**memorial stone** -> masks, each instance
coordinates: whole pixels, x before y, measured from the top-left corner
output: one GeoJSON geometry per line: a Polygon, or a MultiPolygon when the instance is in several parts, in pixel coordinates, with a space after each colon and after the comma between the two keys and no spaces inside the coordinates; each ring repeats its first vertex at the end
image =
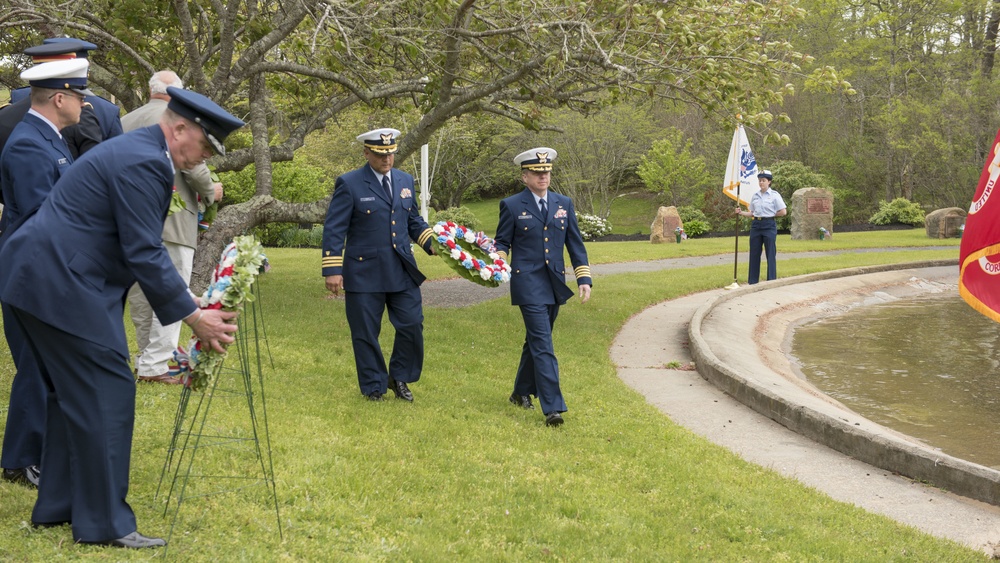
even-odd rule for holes
{"type": "Polygon", "coordinates": [[[676,243],[675,229],[684,227],[677,209],[673,206],[668,207],[659,207],[656,217],[651,226],[650,242],[655,244],[662,243],[676,243]]]}
{"type": "Polygon", "coordinates": [[[792,195],[789,211],[791,218],[791,240],[819,240],[833,234],[833,193],[826,189],[810,187],[796,190],[792,195]]]}
{"type": "Polygon", "coordinates": [[[925,228],[927,236],[934,239],[957,238],[961,236],[960,230],[961,226],[965,224],[966,218],[966,211],[960,208],[955,207],[938,209],[932,212],[925,217],[925,228]]]}

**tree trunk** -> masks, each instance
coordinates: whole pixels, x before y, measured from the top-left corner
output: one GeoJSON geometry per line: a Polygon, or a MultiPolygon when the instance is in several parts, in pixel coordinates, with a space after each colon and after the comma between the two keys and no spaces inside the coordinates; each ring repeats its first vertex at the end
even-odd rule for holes
{"type": "Polygon", "coordinates": [[[901,197],[913,202],[913,185],[914,181],[913,179],[912,164],[908,158],[906,158],[902,167],[901,190],[901,197]]]}
{"type": "Polygon", "coordinates": [[[984,35],[984,40],[982,46],[981,75],[986,78],[990,78],[994,64],[995,58],[998,29],[1000,26],[1000,0],[994,0],[989,21],[988,21],[984,35]]]}
{"type": "MultiPolygon", "coordinates": [[[[255,196],[244,203],[227,206],[221,209],[210,229],[202,234],[195,257],[192,278],[190,286],[195,293],[200,295],[207,287],[211,279],[211,274],[219,259],[222,251],[236,236],[247,234],[256,226],[270,222],[323,223],[329,206],[330,198],[304,204],[283,202],[275,199],[269,195],[255,196]]],[[[317,250],[317,277],[320,272],[319,252],[317,250]]]]}

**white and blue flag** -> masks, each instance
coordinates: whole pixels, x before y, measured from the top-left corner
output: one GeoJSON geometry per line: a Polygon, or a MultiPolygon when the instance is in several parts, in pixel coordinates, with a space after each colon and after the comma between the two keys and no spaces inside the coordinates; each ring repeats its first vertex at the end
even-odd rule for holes
{"type": "Polygon", "coordinates": [[[748,207],[750,196],[760,190],[757,177],[758,171],[757,163],[750,146],[742,125],[738,125],[734,135],[728,158],[723,190],[724,194],[743,205],[748,207]]]}

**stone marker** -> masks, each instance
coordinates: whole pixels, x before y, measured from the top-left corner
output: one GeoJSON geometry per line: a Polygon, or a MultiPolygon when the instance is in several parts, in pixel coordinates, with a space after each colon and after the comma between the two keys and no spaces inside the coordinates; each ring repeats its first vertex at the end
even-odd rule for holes
{"type": "Polygon", "coordinates": [[[676,243],[675,233],[675,229],[679,227],[683,229],[683,224],[679,216],[677,209],[673,206],[667,207],[659,207],[656,217],[651,226],[650,242],[655,244],[662,243],[676,243]]]}
{"type": "Polygon", "coordinates": [[[957,238],[961,236],[959,229],[965,223],[967,214],[965,210],[955,207],[937,209],[925,217],[925,229],[928,237],[937,239],[952,238],[957,238]]]}
{"type": "Polygon", "coordinates": [[[791,240],[819,240],[824,237],[824,233],[821,229],[825,230],[828,237],[833,235],[833,195],[831,191],[820,188],[811,187],[797,190],[792,194],[791,203],[788,209],[791,220],[791,240]]]}

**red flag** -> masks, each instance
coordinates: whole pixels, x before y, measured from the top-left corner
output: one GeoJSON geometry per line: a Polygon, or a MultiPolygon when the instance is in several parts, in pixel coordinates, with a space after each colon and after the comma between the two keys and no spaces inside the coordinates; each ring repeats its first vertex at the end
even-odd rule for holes
{"type": "Polygon", "coordinates": [[[984,167],[967,217],[960,250],[959,293],[968,304],[987,317],[1000,322],[1000,255],[1000,161],[1000,131],[998,131],[984,167]]]}

